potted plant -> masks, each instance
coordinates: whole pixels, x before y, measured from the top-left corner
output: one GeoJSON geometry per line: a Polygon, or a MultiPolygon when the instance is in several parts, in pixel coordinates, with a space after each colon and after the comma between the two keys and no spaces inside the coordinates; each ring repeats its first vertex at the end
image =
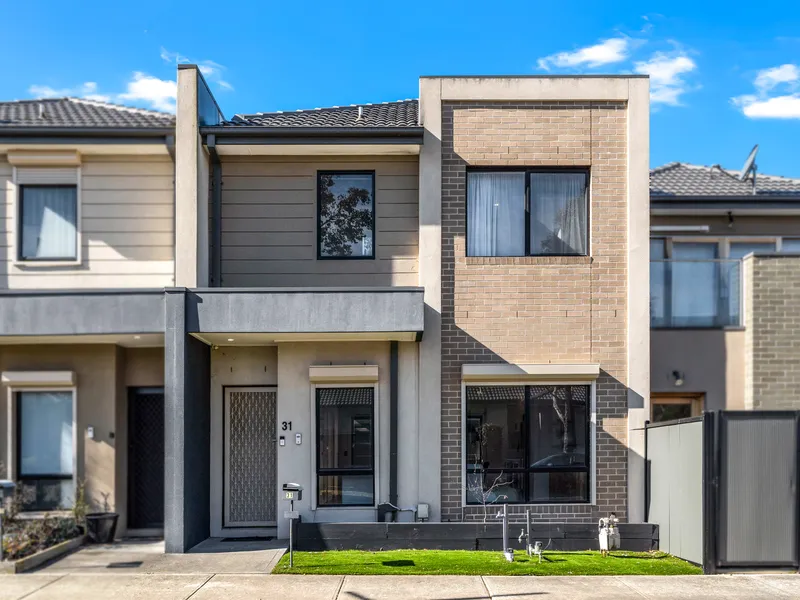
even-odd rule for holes
{"type": "MultiPolygon", "coordinates": [[[[92,542],[102,544],[108,544],[113,542],[115,537],[119,514],[110,511],[108,501],[108,494],[103,494],[104,511],[87,513],[88,505],[85,500],[85,484],[78,485],[75,505],[80,506],[83,511],[83,517],[86,534],[92,542]]],[[[78,516],[76,513],[76,521],[78,516]]]]}

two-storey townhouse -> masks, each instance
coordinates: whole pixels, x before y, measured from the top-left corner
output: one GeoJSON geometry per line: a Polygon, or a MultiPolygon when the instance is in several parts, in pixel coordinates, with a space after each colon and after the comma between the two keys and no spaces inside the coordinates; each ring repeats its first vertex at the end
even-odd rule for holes
{"type": "Polygon", "coordinates": [[[673,162],[651,171],[651,190],[651,420],[659,421],[698,415],[704,410],[797,408],[795,389],[800,380],[800,355],[796,342],[800,327],[798,320],[800,259],[800,180],[760,174],[742,179],[735,170],[673,162]]]}
{"type": "MultiPolygon", "coordinates": [[[[99,301],[70,295],[58,300],[72,330],[58,329],[62,337],[78,332],[115,311],[127,333],[146,322],[164,338],[164,533],[168,552],[183,552],[208,537],[287,536],[280,485],[296,481],[305,491],[295,508],[306,522],[375,522],[387,503],[405,509],[396,518],[454,521],[482,519],[486,504],[509,503],[516,519],[530,508],[538,521],[589,523],[612,510],[627,521],[643,521],[644,453],[641,427],[649,413],[648,196],[648,81],[640,77],[422,77],[419,100],[224,117],[196,67],[179,67],[175,149],[175,277],[158,294],[109,292],[99,301]]],[[[4,326],[15,309],[37,314],[16,328],[35,335],[51,303],[25,297],[22,309],[8,293],[0,298],[4,326]]],[[[116,464],[98,455],[95,462],[123,476],[126,466],[119,451],[116,464]]],[[[78,438],[87,438],[89,422],[79,423],[78,438]]],[[[105,436],[104,450],[120,445],[105,436]]]]}
{"type": "Polygon", "coordinates": [[[531,507],[537,520],[587,522],[614,510],[622,519],[643,520],[642,425],[649,410],[648,243],[648,82],[642,77],[581,78],[527,77],[421,78],[419,101],[223,117],[194,67],[180,68],[177,125],[177,285],[166,297],[167,399],[167,548],[179,552],[209,535],[245,535],[274,530],[286,537],[289,524],[279,517],[279,484],[297,481],[306,491],[295,507],[305,521],[376,521],[381,503],[422,510],[434,522],[483,519],[484,503],[509,502],[517,518],[531,507]]]}
{"type": "Polygon", "coordinates": [[[86,496],[95,510],[115,510],[121,514],[119,533],[159,531],[163,525],[163,385],[163,289],[174,284],[174,115],[91,101],[67,98],[0,103],[0,201],[3,209],[0,276],[0,475],[21,482],[27,509],[46,511],[71,507],[79,487],[85,485],[86,496]]]}

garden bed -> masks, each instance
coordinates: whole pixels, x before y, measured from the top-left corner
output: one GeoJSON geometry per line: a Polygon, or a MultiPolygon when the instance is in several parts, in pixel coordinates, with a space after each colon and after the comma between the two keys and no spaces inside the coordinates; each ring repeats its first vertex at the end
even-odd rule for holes
{"type": "Polygon", "coordinates": [[[690,575],[703,573],[699,567],[665,553],[657,552],[635,552],[615,551],[605,558],[597,551],[567,552],[548,551],[544,553],[541,564],[537,556],[529,557],[522,551],[515,552],[514,562],[507,562],[501,552],[450,550],[398,550],[377,552],[346,550],[347,551],[294,552],[294,568],[289,568],[289,554],[285,554],[272,572],[278,574],[389,575],[690,575]]]}
{"type": "Polygon", "coordinates": [[[4,523],[2,541],[4,562],[10,563],[36,554],[68,541],[83,537],[83,531],[78,527],[74,518],[70,517],[62,517],[47,516],[33,519],[17,518],[4,523]]]}

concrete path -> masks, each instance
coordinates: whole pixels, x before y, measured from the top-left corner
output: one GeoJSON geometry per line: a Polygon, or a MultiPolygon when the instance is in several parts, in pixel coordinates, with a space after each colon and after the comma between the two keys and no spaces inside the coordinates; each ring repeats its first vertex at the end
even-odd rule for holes
{"type": "Polygon", "coordinates": [[[669,577],[534,577],[376,576],[305,576],[237,574],[113,573],[106,572],[57,574],[42,571],[34,574],[0,575],[0,600],[203,600],[269,600],[273,599],[302,600],[529,600],[540,598],[550,600],[588,600],[669,599],[694,600],[719,598],[749,600],[800,598],[800,575],[673,576],[669,577]]]}

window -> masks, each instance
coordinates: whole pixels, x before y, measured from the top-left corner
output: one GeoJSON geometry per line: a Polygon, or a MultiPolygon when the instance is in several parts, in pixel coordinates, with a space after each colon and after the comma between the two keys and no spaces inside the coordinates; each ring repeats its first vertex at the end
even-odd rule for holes
{"type": "Polygon", "coordinates": [[[74,496],[73,469],[73,393],[69,391],[26,391],[17,393],[18,451],[18,477],[22,485],[26,508],[33,510],[51,510],[71,507],[74,496]]]}
{"type": "Polygon", "coordinates": [[[467,386],[466,391],[467,414],[466,431],[466,495],[468,504],[575,503],[585,503],[590,501],[590,386],[467,386]]]}
{"type": "Polygon", "coordinates": [[[775,252],[776,248],[775,242],[757,242],[735,241],[730,241],[729,259],[741,259],[753,252],[775,252]]]}
{"type": "Polygon", "coordinates": [[[703,401],[702,396],[694,395],[661,395],[653,394],[651,398],[651,422],[656,423],[699,416],[702,411],[702,405],[703,401]]]}
{"type": "Polygon", "coordinates": [[[317,414],[317,506],[374,506],[374,387],[354,387],[350,388],[316,388],[317,414]]]}
{"type": "Polygon", "coordinates": [[[800,238],[783,238],[781,244],[781,252],[793,253],[800,252],[800,238]]]}
{"type": "Polygon", "coordinates": [[[374,259],[375,220],[375,207],[374,172],[318,172],[318,259],[374,259]]]}
{"type": "Polygon", "coordinates": [[[60,261],[77,259],[77,187],[72,185],[21,185],[20,189],[19,226],[19,240],[18,259],[27,261],[46,260],[60,261]]]}
{"type": "Polygon", "coordinates": [[[583,171],[496,171],[492,172],[467,172],[467,256],[584,255],[588,254],[588,174],[583,171]]]}

